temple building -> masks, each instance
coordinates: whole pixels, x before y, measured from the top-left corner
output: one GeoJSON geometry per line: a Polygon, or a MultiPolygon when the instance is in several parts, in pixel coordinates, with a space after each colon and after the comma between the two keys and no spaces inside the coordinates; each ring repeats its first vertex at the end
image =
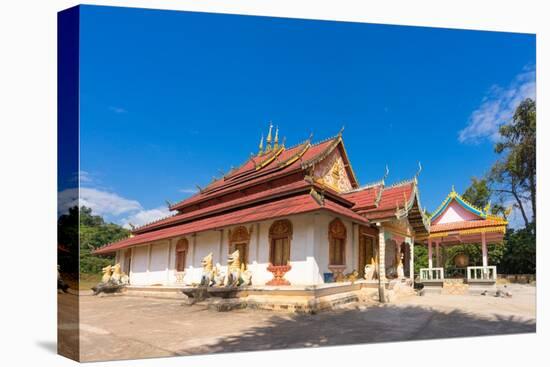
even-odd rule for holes
{"type": "Polygon", "coordinates": [[[262,288],[291,286],[306,287],[342,282],[355,269],[363,283],[388,283],[392,279],[412,280],[414,276],[414,245],[442,246],[478,236],[485,242],[501,239],[494,233],[501,233],[503,222],[499,222],[498,232],[491,230],[494,219],[465,207],[456,194],[432,216],[433,227],[430,233],[430,220],[421,206],[417,176],[391,185],[386,185],[387,174],[377,182],[360,186],[346,150],[341,132],[331,138],[315,143],[310,139],[290,147],[279,141],[279,132],[270,126],[265,142],[261,140],[258,153],[249,157],[242,165],[213,181],[194,195],[170,206],[173,215],[134,229],[130,237],[97,249],[96,254],[116,254],[116,261],[129,276],[131,286],[172,286],[198,284],[203,273],[203,260],[211,254],[214,263],[224,269],[229,254],[238,249],[244,268],[251,273],[251,287],[262,288]],[[474,225],[456,235],[451,221],[471,220],[482,217],[481,227],[474,225]],[[366,265],[371,265],[375,271],[370,279],[363,279],[366,265]],[[473,228],[487,228],[486,233],[473,228]]]}

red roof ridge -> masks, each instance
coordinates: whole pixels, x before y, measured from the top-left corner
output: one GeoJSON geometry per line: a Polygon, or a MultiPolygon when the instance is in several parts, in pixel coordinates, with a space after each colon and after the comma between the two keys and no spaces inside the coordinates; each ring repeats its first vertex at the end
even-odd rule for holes
{"type": "Polygon", "coordinates": [[[380,179],[382,180],[375,181],[347,191],[340,194],[345,195],[358,192],[369,189],[379,186],[384,186],[385,184],[384,179],[380,179]]]}
{"type": "MultiPolygon", "coordinates": [[[[226,212],[237,209],[241,207],[263,202],[270,199],[288,197],[307,190],[311,186],[308,182],[301,180],[285,185],[279,187],[271,190],[272,192],[264,196],[260,195],[265,193],[265,191],[260,192],[223,203],[199,209],[200,214],[198,214],[194,211],[186,213],[177,214],[163,219],[168,219],[172,218],[175,220],[165,223],[161,223],[164,225],[171,225],[182,222],[191,222],[195,220],[215,214],[226,212]],[[292,189],[285,191],[289,186],[292,189]]],[[[146,228],[149,224],[137,228],[132,232],[139,233],[146,229],[151,230],[157,227],[153,225],[156,224],[161,220],[151,223],[152,227],[146,228]]]]}
{"type": "Polygon", "coordinates": [[[399,181],[396,182],[390,185],[385,187],[384,189],[389,189],[414,183],[415,184],[417,184],[417,180],[416,176],[410,179],[407,179],[399,181]]]}
{"type": "Polygon", "coordinates": [[[234,212],[227,213],[212,217],[199,219],[199,220],[136,235],[113,243],[107,244],[94,250],[93,253],[98,254],[111,253],[132,246],[140,245],[170,238],[178,236],[182,236],[205,231],[223,228],[239,224],[251,223],[268,219],[274,219],[321,210],[325,210],[351,219],[356,222],[367,224],[368,220],[357,214],[350,209],[343,207],[330,200],[324,200],[324,206],[320,206],[312,196],[308,194],[304,194],[293,197],[286,198],[276,201],[267,202],[260,207],[249,207],[240,209],[234,212]]]}

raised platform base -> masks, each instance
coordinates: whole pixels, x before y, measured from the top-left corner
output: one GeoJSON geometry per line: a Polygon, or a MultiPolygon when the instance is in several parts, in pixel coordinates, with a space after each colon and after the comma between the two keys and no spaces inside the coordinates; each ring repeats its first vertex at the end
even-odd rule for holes
{"type": "MultiPolygon", "coordinates": [[[[303,313],[315,313],[327,310],[336,309],[342,306],[376,301],[378,294],[378,282],[360,280],[355,282],[330,283],[312,286],[252,286],[240,288],[227,298],[211,296],[197,301],[184,295],[183,290],[189,293],[189,287],[157,286],[128,286],[124,294],[130,296],[183,299],[186,304],[206,305],[208,309],[215,310],[221,312],[244,308],[275,311],[303,313]]],[[[385,282],[385,287],[388,287],[388,282],[385,282]]],[[[209,292],[213,295],[216,292],[209,292]]]]}

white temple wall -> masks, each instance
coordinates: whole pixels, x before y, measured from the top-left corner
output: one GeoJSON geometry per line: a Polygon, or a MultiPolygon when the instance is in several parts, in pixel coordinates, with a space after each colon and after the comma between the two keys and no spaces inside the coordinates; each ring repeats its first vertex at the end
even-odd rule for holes
{"type": "MultiPolygon", "coordinates": [[[[228,259],[220,259],[219,251],[220,241],[220,231],[208,231],[199,233],[194,236],[185,237],[189,240],[189,251],[187,255],[186,267],[184,281],[187,284],[196,283],[200,283],[202,272],[202,267],[201,263],[202,259],[210,253],[213,253],[213,264],[220,263],[225,265],[228,259]]],[[[225,256],[227,256],[227,251],[225,251],[225,256]]]]}
{"type": "Polygon", "coordinates": [[[151,245],[151,251],[150,256],[149,265],[148,284],[167,284],[168,260],[169,242],[166,240],[161,242],[155,243],[151,245]]]}
{"type": "Polygon", "coordinates": [[[353,246],[353,241],[357,241],[357,240],[353,233],[354,229],[353,223],[349,220],[345,218],[320,212],[316,217],[313,227],[315,246],[315,258],[318,268],[318,277],[320,283],[324,282],[324,273],[329,273],[331,272],[328,267],[329,263],[329,223],[336,218],[338,218],[342,221],[346,228],[345,260],[346,268],[345,273],[351,272],[355,268],[357,261],[355,260],[358,245],[353,246]]]}
{"type": "MultiPolygon", "coordinates": [[[[336,216],[319,212],[288,217],[292,224],[293,232],[290,251],[290,264],[292,268],[284,277],[293,285],[311,285],[323,283],[323,273],[329,273],[328,265],[329,261],[329,241],[328,234],[329,224],[336,216]]],[[[131,285],[176,284],[175,267],[175,247],[177,242],[181,237],[176,237],[169,240],[158,241],[148,245],[134,247],[132,262],[131,285]]],[[[187,254],[184,280],[185,284],[199,283],[202,275],[201,260],[212,251],[213,257],[213,263],[225,272],[227,268],[227,257],[229,249],[229,230],[237,227],[236,226],[218,230],[208,231],[199,233],[195,236],[184,236],[188,241],[189,246],[187,254]]],[[[245,225],[250,233],[248,267],[252,274],[252,285],[263,285],[274,277],[267,269],[269,258],[269,229],[274,220],[245,225]]],[[[346,272],[351,272],[354,268],[356,261],[357,243],[354,247],[352,242],[357,241],[357,236],[353,231],[357,231],[349,220],[339,217],[347,228],[346,251],[346,272]]],[[[119,255],[119,260],[123,262],[123,250],[119,255]]]]}
{"type": "Polygon", "coordinates": [[[130,275],[130,281],[132,285],[150,285],[147,272],[148,261],[148,257],[149,245],[144,245],[142,246],[138,246],[133,249],[133,256],[130,275]]]}

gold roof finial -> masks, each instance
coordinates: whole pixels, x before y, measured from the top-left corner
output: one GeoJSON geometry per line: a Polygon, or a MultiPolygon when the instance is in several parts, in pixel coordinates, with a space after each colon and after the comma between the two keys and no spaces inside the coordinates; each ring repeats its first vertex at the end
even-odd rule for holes
{"type": "Polygon", "coordinates": [[[258,155],[261,155],[263,151],[263,143],[264,139],[263,134],[262,132],[261,139],[259,144],[259,148],[258,155]]]}
{"type": "Polygon", "coordinates": [[[491,202],[490,199],[484,208],[484,210],[485,214],[489,214],[489,213],[491,206],[491,202]]]}
{"type": "Polygon", "coordinates": [[[450,195],[451,197],[455,197],[457,194],[455,190],[455,187],[453,183],[450,195]]]}
{"type": "Polygon", "coordinates": [[[278,145],[278,131],[279,133],[278,125],[276,128],[274,140],[274,149],[277,149],[278,145]]]}
{"type": "Polygon", "coordinates": [[[269,127],[269,131],[266,140],[266,148],[265,150],[266,152],[271,150],[272,135],[272,131],[273,125],[271,121],[270,122],[269,127]]]}

